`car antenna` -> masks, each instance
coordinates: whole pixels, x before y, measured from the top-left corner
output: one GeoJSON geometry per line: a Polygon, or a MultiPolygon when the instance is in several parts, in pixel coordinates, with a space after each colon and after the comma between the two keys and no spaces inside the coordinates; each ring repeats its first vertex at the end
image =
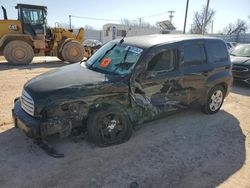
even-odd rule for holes
{"type": "Polygon", "coordinates": [[[131,29],[131,27],[129,27],[129,28],[126,32],[122,39],[120,40],[120,44],[124,42],[124,38],[126,37],[128,33],[131,29]]]}

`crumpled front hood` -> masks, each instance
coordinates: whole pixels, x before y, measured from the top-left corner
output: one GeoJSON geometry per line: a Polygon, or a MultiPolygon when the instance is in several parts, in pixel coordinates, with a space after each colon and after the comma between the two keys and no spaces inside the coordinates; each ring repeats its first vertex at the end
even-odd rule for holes
{"type": "Polygon", "coordinates": [[[235,64],[241,64],[250,65],[250,58],[248,57],[242,57],[230,56],[231,60],[232,63],[235,64]]]}
{"type": "Polygon", "coordinates": [[[30,94],[36,104],[42,105],[55,102],[60,100],[71,99],[77,99],[85,97],[83,96],[99,95],[118,92],[128,92],[128,84],[127,77],[123,77],[118,75],[113,75],[105,74],[93,71],[83,66],[79,62],[74,64],[70,65],[59,68],[40,75],[32,79],[25,84],[24,88],[27,93],[30,94]]]}
{"type": "Polygon", "coordinates": [[[98,84],[96,83],[105,81],[105,74],[102,74],[88,69],[80,65],[82,64],[78,63],[75,63],[77,64],[74,64],[62,67],[48,72],[37,76],[27,82],[24,87],[29,92],[34,93],[32,92],[46,93],[50,91],[55,90],[61,89],[69,87],[82,85],[89,84],[98,84]]]}

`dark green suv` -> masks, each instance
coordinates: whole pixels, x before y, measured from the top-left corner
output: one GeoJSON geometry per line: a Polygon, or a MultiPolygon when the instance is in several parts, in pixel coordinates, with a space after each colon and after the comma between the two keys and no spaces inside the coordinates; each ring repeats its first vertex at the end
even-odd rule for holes
{"type": "Polygon", "coordinates": [[[180,35],[150,35],[146,36],[133,37],[112,41],[104,45],[86,62],[75,63],[40,75],[27,82],[23,89],[22,96],[16,99],[13,114],[16,126],[23,130],[30,136],[34,138],[42,138],[58,133],[62,136],[67,136],[76,128],[81,127],[97,145],[104,146],[122,143],[130,138],[134,126],[187,107],[200,105],[206,113],[211,114],[216,113],[221,107],[230,89],[233,80],[229,55],[225,43],[219,39],[200,36],[180,35]]]}

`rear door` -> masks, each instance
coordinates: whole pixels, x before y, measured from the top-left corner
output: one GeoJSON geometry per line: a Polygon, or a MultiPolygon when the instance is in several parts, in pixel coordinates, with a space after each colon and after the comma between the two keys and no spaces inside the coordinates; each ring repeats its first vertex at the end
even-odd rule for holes
{"type": "Polygon", "coordinates": [[[207,79],[211,73],[213,68],[212,67],[212,66],[208,64],[207,59],[204,42],[200,40],[196,41],[195,40],[193,41],[189,41],[184,43],[182,47],[181,64],[181,70],[183,74],[183,86],[185,89],[187,93],[188,97],[187,103],[190,104],[195,103],[206,96],[206,85],[207,79]]]}
{"type": "Polygon", "coordinates": [[[214,68],[215,66],[215,72],[218,68],[218,70],[230,69],[231,65],[230,58],[228,52],[225,45],[222,41],[212,40],[208,40],[206,43],[206,48],[208,56],[208,59],[209,63],[213,65],[214,68]]]}

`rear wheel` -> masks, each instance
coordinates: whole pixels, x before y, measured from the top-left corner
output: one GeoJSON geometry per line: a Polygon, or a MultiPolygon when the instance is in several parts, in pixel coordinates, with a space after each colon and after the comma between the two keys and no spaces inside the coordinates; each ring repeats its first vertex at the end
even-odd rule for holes
{"type": "Polygon", "coordinates": [[[218,85],[219,86],[216,86],[209,91],[207,101],[204,107],[204,109],[205,113],[209,114],[213,114],[219,111],[223,103],[225,95],[225,91],[223,87],[218,85]]]}
{"type": "Polygon", "coordinates": [[[106,146],[118,144],[122,143],[126,141],[131,137],[132,133],[132,126],[130,122],[126,116],[117,108],[108,108],[110,109],[101,110],[97,112],[92,113],[89,117],[87,123],[87,127],[89,136],[91,140],[95,142],[98,146],[106,146]]]}
{"type": "Polygon", "coordinates": [[[26,42],[18,40],[14,41],[12,41],[7,44],[4,49],[4,55],[6,59],[9,63],[18,65],[23,64],[28,64],[32,62],[34,56],[34,52],[32,47],[26,42]]]}
{"type": "Polygon", "coordinates": [[[79,43],[75,41],[69,41],[71,42],[67,42],[63,47],[61,54],[62,54],[62,58],[66,61],[70,62],[68,63],[73,63],[78,62],[82,60],[84,56],[84,51],[83,46],[79,43]]]}

